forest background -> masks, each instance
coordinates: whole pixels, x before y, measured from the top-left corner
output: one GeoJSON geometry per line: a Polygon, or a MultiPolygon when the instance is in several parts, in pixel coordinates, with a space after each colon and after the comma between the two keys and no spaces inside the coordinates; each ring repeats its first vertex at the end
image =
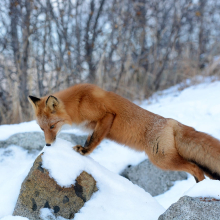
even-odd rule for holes
{"type": "Polygon", "coordinates": [[[115,92],[131,100],[142,100],[147,98],[155,92],[180,83],[179,90],[190,84],[195,83],[208,76],[215,80],[219,79],[220,75],[219,67],[220,61],[220,1],[211,0],[70,0],[1,0],[0,9],[0,124],[17,123],[33,119],[33,112],[27,98],[28,94],[40,97],[61,90],[77,83],[93,83],[107,90],[115,92]]]}

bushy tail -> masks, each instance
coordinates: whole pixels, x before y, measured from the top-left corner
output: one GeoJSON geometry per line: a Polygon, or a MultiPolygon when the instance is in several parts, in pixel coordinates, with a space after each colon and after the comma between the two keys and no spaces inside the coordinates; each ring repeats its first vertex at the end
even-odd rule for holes
{"type": "Polygon", "coordinates": [[[195,164],[202,170],[203,170],[206,175],[213,179],[217,179],[220,180],[220,141],[217,139],[205,133],[196,131],[194,128],[178,123],[175,128],[175,135],[176,147],[180,155],[186,160],[195,164]]]}

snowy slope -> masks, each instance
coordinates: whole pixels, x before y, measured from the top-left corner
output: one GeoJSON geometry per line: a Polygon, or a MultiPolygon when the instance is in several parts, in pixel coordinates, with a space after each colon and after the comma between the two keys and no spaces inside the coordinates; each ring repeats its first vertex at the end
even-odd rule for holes
{"type": "MultiPolygon", "coordinates": [[[[206,132],[219,139],[220,139],[220,82],[215,82],[211,83],[205,83],[191,87],[179,92],[177,87],[170,88],[162,93],[154,95],[151,99],[144,101],[141,105],[141,107],[165,117],[174,118],[182,123],[193,127],[200,131],[206,132]]],[[[28,155],[26,151],[16,146],[11,146],[10,149],[0,149],[0,219],[8,215],[4,220],[15,219],[14,217],[9,217],[12,213],[19,191],[19,188],[24,178],[27,174],[36,156],[37,155],[28,155]]],[[[135,165],[142,161],[147,157],[143,153],[139,153],[110,141],[106,140],[89,156],[95,161],[114,173],[119,174],[128,164],[135,165]]],[[[219,192],[220,186],[219,181],[206,180],[196,185],[194,179],[190,174],[188,180],[181,181],[177,181],[171,189],[165,193],[154,198],[165,208],[167,208],[185,194],[195,196],[212,196],[219,199],[219,192]]],[[[16,125],[4,125],[0,126],[0,140],[4,140],[14,133],[20,132],[41,131],[35,121],[23,123],[16,125]]],[[[70,131],[79,135],[82,134],[77,129],[70,131]]],[[[78,217],[79,220],[88,219],[78,217]]],[[[151,198],[147,196],[145,198],[151,198]]]]}

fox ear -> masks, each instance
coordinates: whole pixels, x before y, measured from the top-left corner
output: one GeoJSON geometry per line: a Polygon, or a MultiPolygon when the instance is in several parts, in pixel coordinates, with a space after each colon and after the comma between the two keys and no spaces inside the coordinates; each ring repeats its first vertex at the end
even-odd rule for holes
{"type": "Polygon", "coordinates": [[[59,102],[57,98],[51,95],[47,98],[46,102],[46,106],[54,113],[58,107],[59,106],[59,102]]]}
{"type": "Polygon", "coordinates": [[[37,102],[41,101],[39,100],[41,99],[33,96],[29,96],[28,99],[31,104],[32,104],[33,108],[36,108],[37,104],[37,102]]]}

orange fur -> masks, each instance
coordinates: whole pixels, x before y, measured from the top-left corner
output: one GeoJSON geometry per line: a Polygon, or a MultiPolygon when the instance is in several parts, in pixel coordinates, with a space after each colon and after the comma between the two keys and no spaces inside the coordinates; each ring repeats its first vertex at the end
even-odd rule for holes
{"type": "Polygon", "coordinates": [[[46,143],[51,144],[55,139],[58,132],[64,124],[77,125],[81,126],[93,132],[88,137],[84,147],[78,145],[74,147],[75,150],[84,155],[91,153],[104,138],[110,139],[139,151],[145,151],[152,163],[161,168],[167,170],[180,170],[188,172],[194,176],[199,181],[204,179],[204,173],[210,177],[216,179],[220,179],[220,166],[218,166],[220,159],[220,142],[216,139],[204,133],[196,131],[192,128],[184,125],[175,120],[163,117],[143,109],[126,99],[112,92],[105,91],[95,85],[87,84],[79,84],[67,89],[46,97],[40,99],[30,96],[29,100],[35,111],[38,124],[44,131],[46,143]]]}

